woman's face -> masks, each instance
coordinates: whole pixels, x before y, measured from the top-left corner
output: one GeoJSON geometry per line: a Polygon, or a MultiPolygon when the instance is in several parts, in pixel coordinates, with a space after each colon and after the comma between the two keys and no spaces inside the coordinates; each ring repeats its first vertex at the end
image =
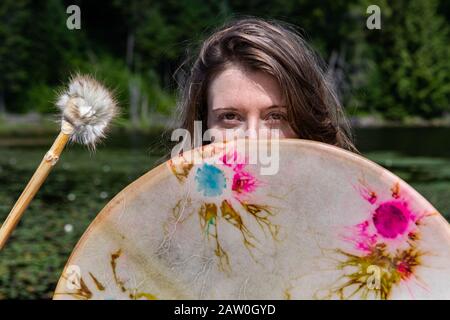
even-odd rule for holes
{"type": "Polygon", "coordinates": [[[287,120],[287,112],[280,88],[276,80],[271,76],[260,71],[248,71],[238,66],[230,66],[219,74],[211,81],[208,93],[208,114],[207,123],[208,129],[218,130],[223,132],[228,129],[234,129],[233,136],[242,136],[243,133],[250,138],[269,137],[271,130],[278,130],[279,138],[296,138],[297,136],[290,126],[287,120]]]}

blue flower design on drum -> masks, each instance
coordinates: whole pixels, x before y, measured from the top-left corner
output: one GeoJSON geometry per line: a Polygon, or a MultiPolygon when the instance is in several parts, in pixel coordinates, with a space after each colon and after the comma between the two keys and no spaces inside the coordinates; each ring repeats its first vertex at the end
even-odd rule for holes
{"type": "Polygon", "coordinates": [[[213,165],[205,164],[198,168],[196,174],[195,179],[197,183],[197,191],[202,192],[204,196],[213,197],[221,195],[223,191],[226,187],[226,179],[224,174],[222,170],[213,165]]]}

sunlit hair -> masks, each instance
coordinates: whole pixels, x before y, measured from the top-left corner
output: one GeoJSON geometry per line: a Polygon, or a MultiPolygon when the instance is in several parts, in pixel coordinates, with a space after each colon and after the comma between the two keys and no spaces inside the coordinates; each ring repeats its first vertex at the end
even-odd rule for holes
{"type": "Polygon", "coordinates": [[[217,30],[204,41],[193,59],[187,60],[189,71],[180,84],[180,95],[178,101],[178,113],[181,126],[193,134],[195,120],[203,121],[203,128],[206,129],[208,107],[207,102],[208,87],[215,76],[232,64],[244,67],[245,69],[264,72],[274,77],[278,82],[286,102],[289,123],[292,128],[299,138],[313,140],[328,143],[352,151],[356,151],[352,141],[349,126],[340,103],[333,89],[325,75],[322,62],[293,27],[283,23],[254,18],[241,18],[230,21],[217,30]]]}

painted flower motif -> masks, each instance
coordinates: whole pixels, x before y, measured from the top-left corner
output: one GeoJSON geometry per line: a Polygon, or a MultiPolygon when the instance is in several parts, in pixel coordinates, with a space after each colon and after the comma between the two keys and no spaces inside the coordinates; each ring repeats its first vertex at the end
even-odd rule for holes
{"type": "Polygon", "coordinates": [[[415,279],[414,274],[416,267],[420,265],[423,253],[419,250],[417,241],[420,239],[419,228],[421,221],[428,214],[417,214],[411,210],[407,200],[400,191],[400,187],[397,182],[391,189],[392,198],[384,200],[379,198],[376,193],[365,186],[359,189],[361,196],[374,207],[369,214],[369,218],[354,226],[346,228],[347,232],[342,236],[344,240],[354,244],[355,252],[337,250],[346,258],[340,262],[338,268],[343,270],[350,265],[359,269],[344,275],[345,281],[343,285],[334,290],[342,298],[349,298],[343,294],[348,287],[352,286],[356,288],[351,295],[361,292],[363,297],[368,295],[366,285],[367,278],[371,276],[367,269],[373,265],[381,270],[380,279],[381,286],[377,290],[375,294],[378,298],[387,299],[393,287],[401,282],[415,279]]]}
{"type": "Polygon", "coordinates": [[[365,221],[360,223],[355,226],[350,228],[350,235],[346,235],[342,236],[344,240],[354,243],[356,249],[360,251],[370,252],[375,245],[377,241],[377,234],[372,234],[369,230],[369,221],[365,221]]]}
{"type": "Polygon", "coordinates": [[[246,193],[250,193],[256,190],[257,186],[257,182],[255,178],[249,173],[242,170],[234,173],[233,177],[232,190],[237,193],[239,194],[246,193]]]}
{"type": "Polygon", "coordinates": [[[251,193],[255,191],[260,184],[258,180],[248,171],[244,170],[246,165],[246,160],[242,157],[235,151],[229,154],[225,154],[221,159],[222,163],[226,166],[232,169],[233,173],[232,182],[232,189],[234,197],[241,200],[251,193]]]}
{"type": "MultiPolygon", "coordinates": [[[[272,223],[271,219],[274,214],[269,205],[255,203],[250,195],[262,184],[250,172],[244,169],[248,164],[246,158],[241,156],[236,150],[228,152],[222,148],[211,153],[207,149],[201,149],[200,153],[205,150],[205,154],[199,155],[206,161],[195,170],[195,181],[197,190],[205,197],[211,197],[207,201],[194,208],[192,212],[197,211],[202,232],[208,241],[212,240],[215,245],[214,252],[219,260],[219,268],[224,271],[231,270],[231,259],[221,243],[220,224],[229,224],[241,235],[243,244],[253,258],[252,250],[256,248],[259,241],[246,223],[247,219],[243,215],[251,217],[257,222],[257,226],[277,240],[279,226],[272,223]],[[208,160],[218,161],[213,163],[208,160]]],[[[172,160],[169,164],[171,170],[181,184],[188,179],[193,165],[183,157],[172,160]]],[[[171,223],[178,223],[185,207],[180,205],[181,199],[173,209],[173,214],[165,228],[169,231],[171,223]]]]}
{"type": "Polygon", "coordinates": [[[393,201],[389,201],[379,205],[373,214],[372,220],[377,231],[382,237],[393,239],[400,235],[404,234],[406,231],[410,222],[415,222],[413,216],[409,210],[404,202],[393,201]]]}
{"type": "Polygon", "coordinates": [[[370,213],[368,219],[350,228],[352,230],[346,238],[354,243],[356,248],[366,251],[378,244],[382,243],[387,245],[387,250],[393,252],[398,249],[407,248],[410,240],[417,237],[418,225],[424,216],[416,213],[411,210],[407,200],[401,197],[400,190],[397,182],[391,189],[392,193],[392,198],[384,200],[379,198],[374,191],[369,190],[367,187],[360,189],[361,196],[369,202],[373,208],[370,213]]]}
{"type": "Polygon", "coordinates": [[[203,193],[204,196],[211,197],[220,196],[223,192],[226,187],[226,181],[224,172],[215,166],[206,163],[197,169],[195,179],[197,183],[197,190],[203,193]]]}

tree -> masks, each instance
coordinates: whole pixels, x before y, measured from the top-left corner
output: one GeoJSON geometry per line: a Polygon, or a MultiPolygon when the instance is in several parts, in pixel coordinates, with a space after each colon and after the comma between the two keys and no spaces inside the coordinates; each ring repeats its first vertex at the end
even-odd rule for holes
{"type": "Polygon", "coordinates": [[[437,11],[438,4],[436,0],[401,0],[393,2],[385,2],[381,5],[382,21],[382,29],[378,31],[366,30],[368,44],[372,51],[376,67],[369,76],[372,80],[369,85],[366,103],[370,104],[388,118],[399,119],[407,115],[417,115],[427,118],[441,116],[444,112],[449,111],[450,79],[450,51],[448,26],[437,11]],[[371,91],[373,86],[377,86],[381,89],[371,91]]]}
{"type": "Polygon", "coordinates": [[[11,99],[16,96],[25,88],[27,80],[27,71],[24,67],[30,58],[30,48],[32,44],[31,40],[26,37],[24,33],[25,27],[27,22],[30,18],[31,14],[29,7],[29,1],[23,0],[5,0],[0,2],[0,61],[0,112],[5,112],[7,103],[11,99]]]}
{"type": "Polygon", "coordinates": [[[71,70],[73,57],[84,53],[78,49],[81,42],[77,37],[81,35],[67,29],[65,7],[61,0],[50,0],[42,2],[35,2],[24,0],[5,0],[0,3],[0,18],[2,22],[0,26],[0,103],[4,100],[5,107],[10,111],[19,112],[37,109],[44,111],[52,110],[50,101],[46,98],[41,101],[45,106],[36,105],[34,101],[29,101],[28,96],[36,96],[37,89],[46,86],[56,86],[60,84],[61,78],[65,78],[71,70]]]}

